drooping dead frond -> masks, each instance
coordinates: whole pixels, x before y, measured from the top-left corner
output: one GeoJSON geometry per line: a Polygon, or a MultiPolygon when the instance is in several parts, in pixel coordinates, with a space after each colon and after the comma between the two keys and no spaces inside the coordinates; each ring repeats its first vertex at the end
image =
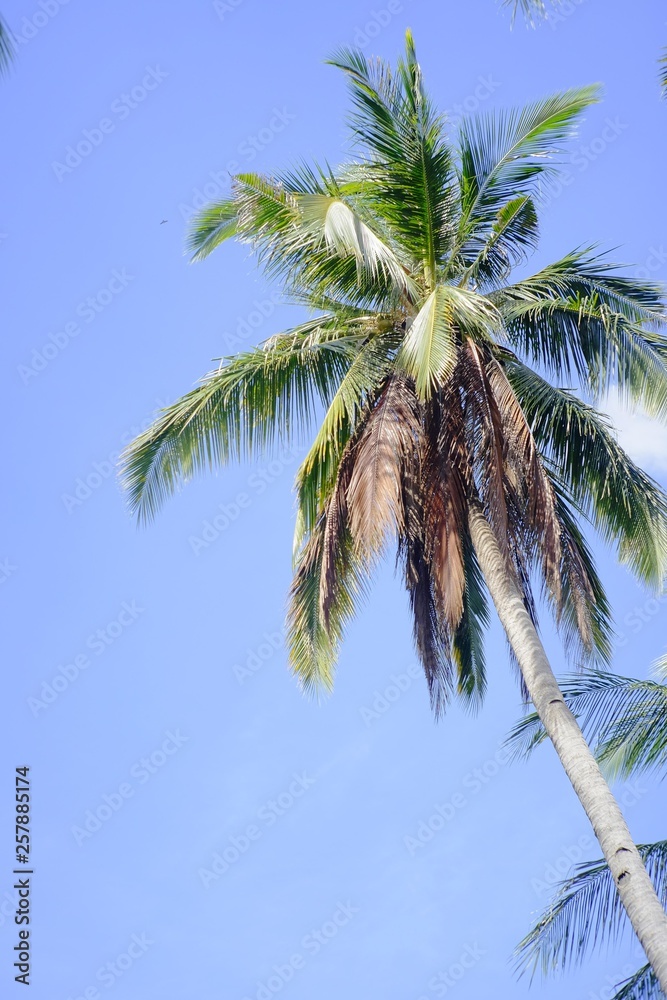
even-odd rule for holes
{"type": "Polygon", "coordinates": [[[350,529],[359,552],[368,560],[380,554],[386,542],[393,536],[398,537],[404,530],[402,506],[402,466],[407,461],[411,461],[421,434],[417,400],[410,381],[400,374],[395,374],[388,381],[377,402],[370,413],[354,450],[354,461],[347,490],[347,505],[350,529]]]}
{"type": "Polygon", "coordinates": [[[348,518],[347,493],[354,464],[355,455],[358,442],[352,439],[344,450],[338,470],[334,488],[323,513],[324,526],[319,586],[319,607],[326,628],[330,627],[331,610],[334,603],[338,585],[337,576],[345,541],[350,537],[348,518]]]}
{"type": "Polygon", "coordinates": [[[557,518],[554,491],[541,459],[531,431],[519,402],[502,368],[494,358],[490,357],[486,365],[486,374],[500,415],[506,452],[506,475],[514,480],[513,485],[522,503],[521,516],[539,548],[539,555],[545,582],[551,593],[556,608],[560,610],[561,600],[560,566],[561,562],[561,526],[557,518]]]}
{"type": "Polygon", "coordinates": [[[561,563],[560,567],[561,601],[557,619],[567,653],[576,658],[578,665],[584,660],[600,667],[607,666],[611,660],[613,631],[611,621],[611,609],[595,567],[594,561],[581,529],[563,490],[561,485],[556,490],[557,515],[561,528],[561,563]]]}
{"type": "Polygon", "coordinates": [[[423,517],[420,494],[416,491],[405,496],[406,518],[406,530],[399,540],[399,560],[403,565],[405,584],[408,592],[413,620],[413,632],[416,649],[426,677],[432,708],[436,717],[443,713],[454,689],[454,667],[451,655],[451,639],[438,602],[430,565],[425,557],[423,533],[423,517]]]}
{"type": "Polygon", "coordinates": [[[468,421],[469,448],[475,471],[475,484],[489,521],[508,565],[512,563],[507,504],[507,483],[505,475],[506,445],[502,418],[486,372],[486,355],[479,346],[468,339],[462,349],[458,372],[466,397],[465,407],[468,421]]]}
{"type": "Polygon", "coordinates": [[[436,595],[450,633],[456,631],[463,613],[465,586],[465,568],[463,550],[463,541],[467,523],[467,506],[471,480],[465,436],[465,421],[458,384],[452,378],[438,396],[432,399],[427,407],[422,450],[422,486],[424,501],[424,527],[427,557],[430,563],[436,595]]]}

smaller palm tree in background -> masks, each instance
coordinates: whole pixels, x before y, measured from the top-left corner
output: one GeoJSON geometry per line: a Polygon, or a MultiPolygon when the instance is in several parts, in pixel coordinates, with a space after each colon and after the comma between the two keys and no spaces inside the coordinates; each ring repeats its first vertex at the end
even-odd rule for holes
{"type": "MultiPolygon", "coordinates": [[[[571,678],[561,686],[568,705],[580,722],[585,734],[592,738],[595,756],[610,776],[625,779],[648,771],[667,770],[667,683],[623,677],[595,671],[571,678]]],[[[517,948],[517,965],[522,971],[541,972],[546,975],[580,962],[601,940],[616,942],[629,927],[608,866],[601,859],[577,865],[573,875],[562,882],[548,908],[517,948]]],[[[650,965],[646,964],[619,986],[612,1000],[662,1000],[664,996],[650,965]]],[[[637,846],[663,904],[667,908],[667,839],[637,846]]],[[[533,713],[516,726],[508,741],[517,755],[525,756],[547,738],[537,716],[533,713]]],[[[656,664],[656,673],[662,681],[667,681],[667,656],[656,664]]]]}

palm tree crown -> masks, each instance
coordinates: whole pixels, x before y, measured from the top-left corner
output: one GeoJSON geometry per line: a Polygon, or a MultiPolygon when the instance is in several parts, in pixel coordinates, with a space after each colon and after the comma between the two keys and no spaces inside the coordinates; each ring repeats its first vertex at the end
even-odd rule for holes
{"type": "Polygon", "coordinates": [[[331,686],[338,644],[378,559],[393,540],[411,602],[416,643],[437,712],[454,689],[473,700],[485,691],[483,636],[488,617],[487,593],[468,525],[471,510],[482,511],[501,547],[508,571],[519,583],[526,605],[534,613],[533,584],[539,582],[572,649],[602,663],[610,656],[610,612],[580,526],[581,515],[588,517],[642,581],[662,582],[667,552],[667,497],[622,451],[607,420],[589,404],[612,386],[659,416],[667,416],[667,345],[660,333],[665,318],[659,285],[621,276],[593,249],[577,249],[527,278],[512,273],[538,245],[538,218],[535,193],[585,108],[597,99],[593,86],[564,92],[519,110],[465,120],[455,138],[425,91],[410,32],[397,69],[343,49],[331,61],[346,74],[354,104],[351,125],[357,158],[339,169],[302,166],[271,178],[247,173],[234,177],[231,197],[202,211],[190,234],[190,246],[198,260],[232,236],[253,247],[268,276],[281,281],[288,298],[314,311],[306,322],[224,362],[196,388],[164,411],[125,455],[124,477],[132,508],[144,519],[154,514],[163,499],[193,474],[236,457],[252,456],[288,439],[323,413],[319,429],[297,476],[298,507],[293,584],[288,618],[291,663],[306,687],[331,686]]]}

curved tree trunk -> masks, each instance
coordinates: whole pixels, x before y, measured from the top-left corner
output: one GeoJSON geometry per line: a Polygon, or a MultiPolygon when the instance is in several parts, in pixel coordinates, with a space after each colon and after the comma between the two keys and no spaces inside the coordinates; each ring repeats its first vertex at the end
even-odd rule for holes
{"type": "Polygon", "coordinates": [[[667,996],[667,918],[640,857],[618,804],[611,792],[582,734],[575,717],[566,705],[537,632],[526,609],[519,589],[508,567],[488,522],[479,508],[472,507],[469,517],[471,537],[483,575],[500,619],[519,663],[530,697],[574,789],[591,823],[613,877],[622,903],[663,991],[667,996]]]}

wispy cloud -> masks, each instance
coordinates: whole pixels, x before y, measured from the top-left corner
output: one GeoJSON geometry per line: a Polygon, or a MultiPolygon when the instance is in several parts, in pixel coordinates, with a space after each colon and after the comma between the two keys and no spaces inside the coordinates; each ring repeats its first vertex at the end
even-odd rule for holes
{"type": "Polygon", "coordinates": [[[667,426],[653,419],[640,410],[628,408],[616,393],[610,393],[599,405],[609,415],[617,432],[620,444],[639,465],[652,472],[667,472],[667,426]]]}

